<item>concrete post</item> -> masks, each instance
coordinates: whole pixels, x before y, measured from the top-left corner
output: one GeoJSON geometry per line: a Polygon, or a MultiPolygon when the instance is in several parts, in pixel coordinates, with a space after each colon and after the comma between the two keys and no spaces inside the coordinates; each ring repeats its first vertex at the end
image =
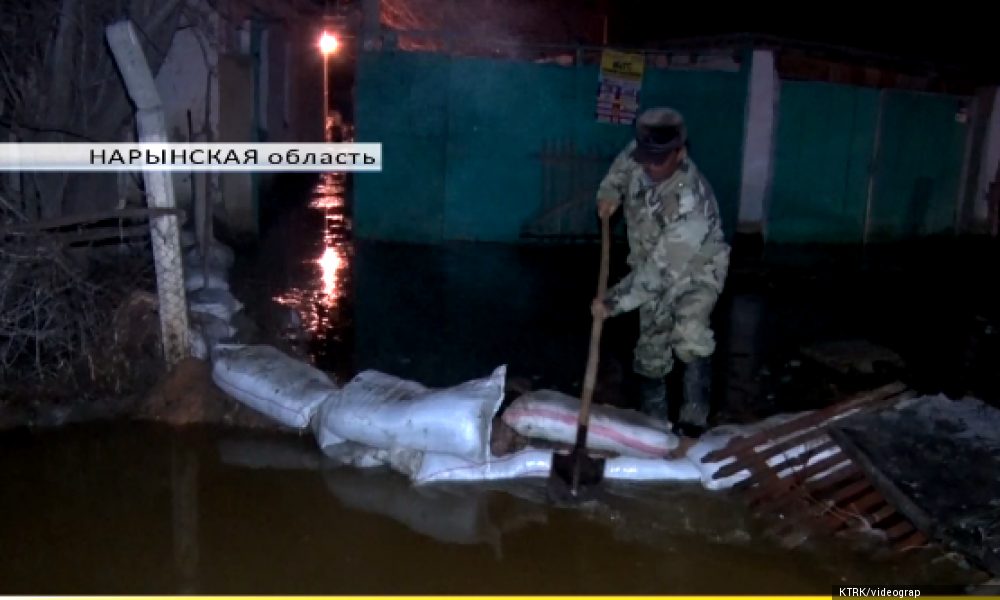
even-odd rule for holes
{"type": "MultiPolygon", "coordinates": [[[[150,225],[156,272],[163,351],[167,363],[171,367],[190,355],[186,292],[184,280],[177,215],[151,217],[150,225]]],[[[131,21],[122,21],[106,27],[106,34],[112,53],[123,78],[127,92],[135,104],[139,144],[165,144],[169,141],[160,97],[131,21]]],[[[176,208],[172,174],[166,171],[143,170],[147,203],[154,208],[176,208]]]]}

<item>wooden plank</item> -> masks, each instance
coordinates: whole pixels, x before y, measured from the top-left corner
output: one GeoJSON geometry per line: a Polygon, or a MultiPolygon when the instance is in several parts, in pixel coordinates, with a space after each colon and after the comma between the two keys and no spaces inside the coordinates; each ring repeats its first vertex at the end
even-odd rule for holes
{"type": "Polygon", "coordinates": [[[66,232],[50,234],[49,238],[59,245],[68,245],[86,242],[93,242],[114,239],[121,239],[141,237],[145,237],[149,235],[149,227],[145,225],[127,227],[109,227],[86,230],[78,232],[66,232]]]}
{"type": "Polygon", "coordinates": [[[725,447],[707,454],[702,460],[703,463],[716,462],[788,435],[794,434],[808,427],[819,427],[832,418],[861,406],[879,404],[906,391],[906,385],[900,382],[895,382],[873,390],[855,395],[844,401],[749,436],[736,438],[725,447]]]}
{"type": "Polygon", "coordinates": [[[179,217],[184,214],[181,209],[173,208],[131,208],[127,209],[103,211],[81,215],[64,217],[21,223],[0,227],[0,235],[14,235],[41,232],[45,230],[78,225],[83,225],[106,220],[119,219],[136,219],[151,218],[160,216],[175,215],[179,217]]]}
{"type": "Polygon", "coordinates": [[[849,435],[837,428],[830,428],[828,434],[836,441],[843,451],[863,472],[874,488],[893,504],[896,508],[930,539],[935,539],[936,534],[934,521],[926,512],[904,493],[887,477],[878,468],[863,450],[853,442],[849,435]]]}
{"type": "Polygon", "coordinates": [[[719,479],[737,474],[747,468],[756,468],[780,453],[784,453],[799,446],[814,442],[819,442],[820,438],[825,437],[825,433],[811,429],[768,448],[752,453],[741,454],[734,462],[722,467],[713,475],[713,479],[719,479]]]}

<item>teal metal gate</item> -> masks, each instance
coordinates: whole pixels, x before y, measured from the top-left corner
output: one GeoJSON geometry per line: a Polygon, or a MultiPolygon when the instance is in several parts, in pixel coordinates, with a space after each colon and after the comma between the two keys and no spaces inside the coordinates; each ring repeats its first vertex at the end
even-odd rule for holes
{"type": "Polygon", "coordinates": [[[963,167],[968,126],[957,118],[966,98],[930,94],[886,91],[884,97],[872,199],[868,223],[868,242],[877,242],[953,233],[957,225],[960,183],[963,167]]]}
{"type": "MultiPolygon", "coordinates": [[[[530,238],[567,239],[597,235],[594,193],[609,164],[631,137],[631,127],[597,123],[595,117],[598,66],[566,66],[422,53],[383,51],[362,53],[359,59],[356,116],[357,141],[383,143],[383,172],[361,175],[355,179],[355,234],[360,238],[429,243],[451,240],[515,242],[530,238]]],[[[716,189],[728,234],[735,230],[741,174],[747,80],[746,71],[662,70],[647,67],[642,90],[643,107],[667,104],[683,111],[690,125],[693,157],[716,189]]]]}
{"type": "Polygon", "coordinates": [[[892,90],[880,90],[824,83],[783,81],[781,85],[772,194],[767,215],[767,239],[777,243],[860,243],[901,240],[910,236],[954,232],[960,180],[965,150],[965,125],[955,119],[966,98],[892,90]]]}

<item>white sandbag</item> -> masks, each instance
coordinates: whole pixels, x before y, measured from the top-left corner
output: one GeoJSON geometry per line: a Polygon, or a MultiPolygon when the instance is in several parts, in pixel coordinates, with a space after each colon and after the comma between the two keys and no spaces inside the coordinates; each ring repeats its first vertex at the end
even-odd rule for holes
{"type": "Polygon", "coordinates": [[[422,460],[423,452],[405,449],[396,449],[390,450],[374,448],[357,443],[328,437],[326,445],[321,445],[321,451],[325,457],[324,466],[348,466],[363,469],[379,467],[388,465],[394,470],[410,478],[418,470],[422,460]]]}
{"type": "Polygon", "coordinates": [[[207,343],[201,331],[193,327],[189,332],[189,336],[190,352],[193,357],[203,361],[209,359],[210,355],[210,351],[207,343]]]}
{"type": "Polygon", "coordinates": [[[229,352],[248,347],[248,345],[224,341],[220,341],[214,345],[209,345],[209,355],[212,362],[215,362],[219,357],[224,355],[229,352]]]}
{"type": "Polygon", "coordinates": [[[673,460],[668,460],[661,458],[641,458],[625,456],[621,456],[607,460],[605,467],[605,478],[611,480],[636,481],[700,481],[702,472],[686,457],[673,460]]]}
{"type": "Polygon", "coordinates": [[[341,456],[346,452],[357,449],[367,449],[371,447],[354,442],[349,442],[343,437],[336,434],[325,425],[330,418],[329,411],[336,410],[337,404],[333,402],[335,396],[330,396],[319,406],[314,417],[311,422],[311,427],[316,441],[321,450],[326,454],[327,448],[342,446],[334,450],[334,457],[341,456]],[[350,444],[345,446],[346,442],[350,444]]]}
{"type": "Polygon", "coordinates": [[[212,314],[192,312],[189,322],[189,337],[192,356],[201,360],[206,360],[212,357],[215,348],[236,334],[236,329],[227,322],[212,314]]]}
{"type": "MultiPolygon", "coordinates": [[[[228,269],[232,267],[235,261],[235,255],[232,249],[218,241],[213,239],[209,244],[208,251],[208,261],[209,265],[216,266],[224,269],[228,269]]],[[[199,245],[194,245],[184,251],[182,259],[185,265],[202,265],[202,253],[199,245]]]]}
{"type": "Polygon", "coordinates": [[[336,384],[324,373],[269,346],[257,345],[222,351],[214,357],[213,380],[224,391],[235,399],[289,427],[300,429],[307,427],[320,405],[338,391],[336,384]]]}
{"type": "MultiPolygon", "coordinates": [[[[679,445],[679,439],[667,429],[668,425],[635,411],[600,405],[594,405],[592,410],[587,442],[588,448],[616,453],[624,456],[645,457],[662,457],[679,445]]],[[[502,414],[503,421],[524,437],[545,439],[551,441],[571,444],[575,442],[580,400],[553,390],[538,390],[526,394],[516,399],[502,414]]]]}
{"type": "MultiPolygon", "coordinates": [[[[805,413],[776,415],[763,421],[746,425],[729,425],[716,428],[705,432],[692,447],[688,449],[686,455],[699,470],[704,487],[711,490],[727,489],[750,476],[750,472],[746,469],[729,476],[715,479],[715,474],[725,466],[736,461],[732,457],[713,462],[703,462],[704,457],[713,451],[725,448],[734,437],[747,437],[809,414],[805,413]]],[[[815,449],[829,440],[826,436],[822,436],[788,449],[768,459],[767,464],[772,467],[815,449]]],[[[817,463],[839,452],[837,448],[810,455],[804,465],[800,464],[782,470],[778,475],[784,477],[795,471],[817,463]]],[[[759,452],[806,432],[814,430],[819,426],[814,426],[802,429],[755,446],[755,450],[759,452]]],[[[838,468],[832,468],[809,478],[811,480],[825,476],[838,468]]]]}
{"type": "Polygon", "coordinates": [[[418,450],[399,448],[395,448],[389,452],[387,463],[391,469],[410,478],[419,471],[426,453],[418,450]]]}
{"type": "Polygon", "coordinates": [[[717,480],[713,478],[716,472],[728,464],[732,463],[736,459],[730,458],[715,462],[705,463],[701,462],[705,456],[714,451],[725,447],[734,437],[747,435],[732,426],[726,426],[707,431],[685,452],[688,458],[700,472],[702,484],[708,489],[715,490],[728,488],[749,476],[749,472],[745,470],[731,476],[717,480]]]}
{"type": "Polygon", "coordinates": [[[339,466],[350,466],[363,469],[383,466],[389,462],[389,450],[373,448],[354,442],[343,441],[342,442],[321,446],[322,451],[326,458],[328,464],[339,466]]]}
{"type": "Polygon", "coordinates": [[[194,266],[184,269],[185,273],[185,287],[188,293],[204,289],[225,290],[229,290],[228,275],[225,269],[218,267],[214,267],[210,265],[208,271],[208,286],[203,275],[204,271],[200,266],[194,266]]]}
{"type": "MultiPolygon", "coordinates": [[[[452,456],[428,453],[424,455],[418,471],[411,477],[416,485],[449,481],[484,481],[547,477],[550,473],[553,450],[528,448],[512,454],[483,461],[471,461],[452,456]]],[[[606,460],[604,477],[609,480],[636,481],[697,481],[702,477],[699,469],[686,458],[671,460],[660,458],[618,457],[606,460]]]]}
{"type": "Polygon", "coordinates": [[[419,468],[411,477],[415,485],[448,481],[457,482],[502,480],[547,477],[550,471],[552,451],[539,449],[528,448],[512,454],[486,460],[469,460],[457,456],[437,453],[425,453],[419,468]]]}
{"type": "Polygon", "coordinates": [[[501,365],[490,377],[467,382],[447,389],[431,390],[419,384],[374,371],[362,372],[321,407],[316,427],[318,441],[323,448],[328,437],[340,438],[387,450],[404,449],[455,455],[470,460],[485,460],[489,455],[492,419],[503,401],[506,367],[501,365]]]}
{"type": "Polygon", "coordinates": [[[219,289],[200,289],[189,294],[188,299],[191,312],[212,315],[226,322],[230,321],[232,315],[242,310],[243,304],[227,290],[219,289]]]}
{"type": "Polygon", "coordinates": [[[199,333],[204,343],[210,355],[212,348],[236,335],[237,331],[230,323],[214,315],[205,313],[192,312],[189,321],[190,331],[199,333]]]}

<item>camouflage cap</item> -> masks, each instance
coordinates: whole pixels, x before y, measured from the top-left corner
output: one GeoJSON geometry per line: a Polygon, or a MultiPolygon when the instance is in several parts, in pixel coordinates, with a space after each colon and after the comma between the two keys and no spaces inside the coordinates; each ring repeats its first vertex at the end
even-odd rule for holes
{"type": "Polygon", "coordinates": [[[636,138],[637,146],[633,156],[637,162],[656,161],[667,157],[674,151],[682,147],[687,139],[687,132],[683,116],[676,110],[666,107],[655,107],[643,112],[636,121],[636,138]]]}

